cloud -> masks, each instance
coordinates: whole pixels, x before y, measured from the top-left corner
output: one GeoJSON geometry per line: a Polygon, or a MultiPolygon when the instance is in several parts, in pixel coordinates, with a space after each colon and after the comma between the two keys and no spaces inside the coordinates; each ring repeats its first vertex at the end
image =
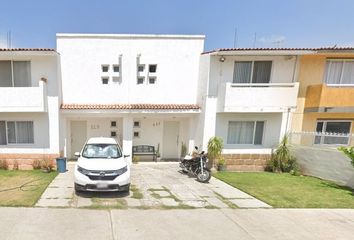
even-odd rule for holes
{"type": "Polygon", "coordinates": [[[281,43],[285,42],[286,38],[285,36],[279,35],[272,35],[268,37],[262,37],[258,39],[258,42],[266,44],[274,44],[281,43]]]}

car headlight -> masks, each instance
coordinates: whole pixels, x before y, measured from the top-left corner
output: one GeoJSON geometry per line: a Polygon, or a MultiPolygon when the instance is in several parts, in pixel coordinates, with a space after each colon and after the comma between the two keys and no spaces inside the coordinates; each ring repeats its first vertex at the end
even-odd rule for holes
{"type": "Polygon", "coordinates": [[[89,170],[83,168],[79,166],[78,166],[77,170],[81,173],[85,175],[88,175],[90,173],[89,170]]]}
{"type": "Polygon", "coordinates": [[[115,172],[117,175],[121,175],[126,172],[127,172],[128,169],[126,165],[125,167],[122,168],[115,171],[115,172]]]}

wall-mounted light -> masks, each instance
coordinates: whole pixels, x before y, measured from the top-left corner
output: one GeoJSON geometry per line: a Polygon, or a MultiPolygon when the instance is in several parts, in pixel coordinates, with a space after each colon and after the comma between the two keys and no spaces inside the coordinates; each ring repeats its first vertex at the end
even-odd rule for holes
{"type": "Polygon", "coordinates": [[[227,59],[223,56],[221,56],[219,59],[220,62],[223,62],[227,59]]]}

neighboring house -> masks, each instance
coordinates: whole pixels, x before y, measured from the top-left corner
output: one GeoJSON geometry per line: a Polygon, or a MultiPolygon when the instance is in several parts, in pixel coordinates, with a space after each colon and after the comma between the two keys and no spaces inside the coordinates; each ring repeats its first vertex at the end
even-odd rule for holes
{"type": "Polygon", "coordinates": [[[16,159],[22,169],[30,168],[33,160],[53,159],[59,155],[59,110],[60,98],[59,94],[60,78],[60,72],[58,71],[59,57],[58,53],[52,49],[0,49],[0,160],[8,160],[9,165],[13,165],[16,159]]]}
{"type": "Polygon", "coordinates": [[[262,170],[266,160],[270,157],[271,149],[276,147],[282,138],[290,129],[291,113],[295,111],[299,85],[297,78],[299,56],[312,52],[301,49],[245,49],[239,48],[237,49],[221,49],[204,53],[201,57],[199,82],[198,103],[202,109],[200,117],[198,132],[199,140],[202,144],[203,149],[207,149],[207,144],[210,137],[215,136],[222,137],[224,144],[223,152],[230,170],[262,170]]]}
{"type": "Polygon", "coordinates": [[[309,145],[354,145],[354,138],[351,136],[354,132],[353,124],[354,118],[354,48],[337,48],[321,48],[315,49],[315,54],[306,55],[301,57],[299,68],[299,77],[300,87],[297,110],[294,114],[292,130],[296,132],[312,132],[313,134],[301,133],[299,140],[302,144],[309,145]],[[332,136],[339,133],[343,136],[332,136]]]}
{"type": "Polygon", "coordinates": [[[61,56],[62,88],[63,96],[61,108],[61,148],[67,157],[73,158],[75,152],[79,151],[87,138],[102,136],[115,137],[123,146],[124,154],[132,156],[132,146],[139,145],[150,145],[159,150],[162,159],[175,159],[180,157],[182,142],[190,149],[194,146],[195,133],[194,128],[201,109],[197,104],[197,89],[200,55],[203,51],[204,41],[204,36],[194,35],[138,35],[104,34],[57,34],[57,49],[61,56]]]}

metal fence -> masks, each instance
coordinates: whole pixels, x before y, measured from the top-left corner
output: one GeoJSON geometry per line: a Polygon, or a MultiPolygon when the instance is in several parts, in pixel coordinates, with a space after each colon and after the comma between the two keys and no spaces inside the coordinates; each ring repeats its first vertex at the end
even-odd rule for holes
{"type": "Polygon", "coordinates": [[[317,132],[291,132],[289,135],[289,143],[293,145],[312,146],[314,147],[319,146],[335,147],[342,146],[354,146],[354,134],[329,133],[317,132]]]}

